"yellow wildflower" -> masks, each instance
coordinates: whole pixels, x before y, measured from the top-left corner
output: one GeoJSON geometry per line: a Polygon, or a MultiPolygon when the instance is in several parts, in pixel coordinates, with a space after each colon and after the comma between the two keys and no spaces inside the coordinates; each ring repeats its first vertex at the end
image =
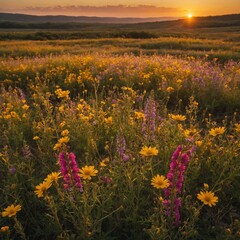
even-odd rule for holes
{"type": "Polygon", "coordinates": [[[113,121],[112,117],[109,117],[104,119],[105,123],[110,124],[114,123],[113,122],[113,121]]]}
{"type": "Polygon", "coordinates": [[[204,188],[207,189],[209,188],[209,185],[206,183],[204,183],[204,188]]]}
{"type": "Polygon", "coordinates": [[[198,107],[199,103],[197,101],[193,101],[193,105],[196,109],[198,107]]]}
{"type": "Polygon", "coordinates": [[[100,166],[103,167],[107,166],[108,161],[109,163],[109,158],[107,158],[103,159],[100,163],[100,166]]]}
{"type": "Polygon", "coordinates": [[[169,87],[165,90],[169,93],[170,93],[174,91],[174,88],[173,87],[169,87]]]}
{"type": "Polygon", "coordinates": [[[29,108],[30,107],[26,104],[25,104],[21,107],[25,110],[28,110],[29,108]]]}
{"type": "Polygon", "coordinates": [[[200,201],[204,202],[202,203],[211,207],[216,205],[216,202],[218,202],[218,197],[214,195],[214,193],[210,191],[201,191],[198,195],[197,193],[197,197],[200,201]]]}
{"type": "Polygon", "coordinates": [[[58,109],[60,113],[64,112],[64,106],[60,106],[58,109]]]}
{"type": "Polygon", "coordinates": [[[59,89],[55,90],[55,94],[57,95],[57,98],[62,98],[69,99],[69,97],[70,91],[68,90],[63,91],[62,89],[58,88],[59,89]]]}
{"type": "Polygon", "coordinates": [[[4,226],[0,228],[0,232],[8,232],[9,230],[9,226],[4,226]]]}
{"type": "Polygon", "coordinates": [[[69,131],[66,129],[62,131],[61,134],[63,136],[68,136],[69,135],[69,131]]]}
{"type": "Polygon", "coordinates": [[[235,131],[239,133],[240,133],[240,123],[236,123],[238,124],[235,124],[235,131]]]}
{"type": "Polygon", "coordinates": [[[197,137],[199,134],[198,130],[194,128],[190,128],[192,129],[186,129],[184,132],[185,137],[188,138],[197,137]]]}
{"type": "Polygon", "coordinates": [[[4,119],[8,120],[9,118],[10,120],[11,116],[10,114],[6,114],[8,115],[4,115],[4,119]]]}
{"type": "Polygon", "coordinates": [[[195,141],[196,146],[200,147],[200,145],[201,147],[203,142],[201,141],[195,141]]]}
{"type": "Polygon", "coordinates": [[[183,115],[179,114],[175,115],[173,114],[169,114],[169,117],[173,119],[174,120],[178,121],[182,121],[186,120],[186,117],[183,115]]]}
{"type": "Polygon", "coordinates": [[[141,112],[135,111],[134,113],[137,119],[143,119],[144,121],[145,117],[145,114],[141,112]]]}
{"type": "Polygon", "coordinates": [[[209,131],[209,135],[213,136],[214,137],[218,135],[222,135],[225,131],[225,127],[219,127],[217,128],[213,128],[210,130],[209,131]]]}
{"type": "Polygon", "coordinates": [[[10,217],[8,218],[15,216],[17,212],[21,210],[21,205],[18,205],[14,206],[13,204],[4,209],[4,211],[2,213],[2,217],[10,217]]]}
{"type": "Polygon", "coordinates": [[[163,202],[164,200],[162,196],[161,196],[158,198],[160,202],[163,202]]]}
{"type": "Polygon", "coordinates": [[[158,189],[163,189],[168,187],[169,185],[169,180],[167,179],[162,175],[160,176],[159,174],[157,175],[156,176],[152,178],[151,183],[152,186],[158,189]]]}
{"type": "Polygon", "coordinates": [[[12,115],[10,116],[16,119],[20,120],[20,118],[18,114],[14,111],[13,110],[10,114],[12,115]]]}
{"type": "Polygon", "coordinates": [[[158,153],[158,151],[156,147],[149,147],[143,146],[145,147],[142,147],[141,151],[139,153],[144,156],[148,157],[149,156],[156,156],[158,153]]]}
{"type": "Polygon", "coordinates": [[[56,143],[53,148],[53,150],[59,150],[61,148],[62,144],[58,143],[56,143]]]}
{"type": "Polygon", "coordinates": [[[179,78],[176,82],[178,83],[176,84],[182,85],[183,81],[180,79],[179,78]]]}
{"type": "Polygon", "coordinates": [[[96,176],[96,175],[98,172],[99,171],[95,169],[94,166],[86,166],[79,170],[80,174],[79,173],[80,177],[81,177],[85,180],[91,180],[91,177],[96,176]]]}
{"type": "Polygon", "coordinates": [[[43,197],[44,197],[45,194],[50,187],[51,187],[52,183],[49,181],[43,181],[45,182],[41,183],[34,188],[36,188],[35,193],[38,197],[38,198],[43,197]]]}
{"type": "Polygon", "coordinates": [[[64,143],[68,143],[70,139],[68,138],[70,137],[66,136],[61,138],[58,140],[58,143],[63,144],[64,143]]]}
{"type": "Polygon", "coordinates": [[[44,180],[44,181],[52,183],[53,182],[57,182],[60,177],[61,179],[60,173],[58,172],[53,172],[49,174],[48,175],[44,180]]]}

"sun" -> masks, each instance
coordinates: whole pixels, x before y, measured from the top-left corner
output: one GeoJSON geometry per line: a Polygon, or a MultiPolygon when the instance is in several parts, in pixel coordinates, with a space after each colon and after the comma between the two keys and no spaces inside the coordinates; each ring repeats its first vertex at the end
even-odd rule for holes
{"type": "Polygon", "coordinates": [[[192,13],[188,13],[187,17],[190,19],[193,17],[192,13]]]}

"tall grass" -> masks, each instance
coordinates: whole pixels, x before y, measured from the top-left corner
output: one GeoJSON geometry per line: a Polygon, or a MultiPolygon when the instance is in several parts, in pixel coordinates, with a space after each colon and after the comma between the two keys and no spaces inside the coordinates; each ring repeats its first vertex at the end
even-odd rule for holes
{"type": "MultiPolygon", "coordinates": [[[[49,54],[56,55],[61,55],[65,53],[76,55],[78,54],[100,52],[105,50],[110,54],[122,54],[126,53],[130,54],[139,55],[143,54],[148,55],[164,55],[168,54],[181,57],[192,56],[199,58],[203,58],[207,55],[209,60],[217,58],[219,62],[223,63],[230,60],[238,60],[240,56],[240,48],[236,41],[232,41],[231,39],[202,39],[198,37],[166,37],[147,39],[127,39],[122,36],[121,38],[90,39],[72,40],[30,41],[12,41],[8,42],[4,41],[0,42],[0,57],[15,57],[13,58],[21,57],[48,56],[49,54]]],[[[228,35],[234,37],[234,34],[228,35]]]]}

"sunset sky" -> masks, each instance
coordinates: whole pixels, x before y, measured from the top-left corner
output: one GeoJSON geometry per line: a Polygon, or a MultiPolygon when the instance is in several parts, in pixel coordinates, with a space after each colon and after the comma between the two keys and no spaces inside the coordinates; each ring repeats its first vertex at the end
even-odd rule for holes
{"type": "Polygon", "coordinates": [[[21,13],[40,15],[62,15],[85,16],[119,17],[167,17],[165,16],[174,17],[186,17],[190,12],[194,16],[221,15],[235,13],[240,13],[240,0],[166,0],[151,0],[147,1],[143,0],[114,0],[110,1],[98,0],[93,0],[89,1],[83,0],[58,0],[60,1],[52,0],[8,0],[0,0],[0,12],[21,13]]]}

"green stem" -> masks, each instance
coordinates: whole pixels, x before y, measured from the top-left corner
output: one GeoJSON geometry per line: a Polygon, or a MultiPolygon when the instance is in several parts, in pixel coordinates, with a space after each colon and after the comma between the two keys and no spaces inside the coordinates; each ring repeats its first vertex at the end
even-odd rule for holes
{"type": "Polygon", "coordinates": [[[45,198],[47,201],[53,216],[60,230],[62,230],[62,226],[59,220],[57,212],[57,208],[56,208],[54,200],[48,196],[45,197],[45,198]]]}
{"type": "Polygon", "coordinates": [[[26,236],[24,232],[23,226],[22,225],[18,220],[16,217],[17,216],[14,217],[15,225],[14,227],[19,234],[20,234],[22,239],[27,240],[26,236]]]}

